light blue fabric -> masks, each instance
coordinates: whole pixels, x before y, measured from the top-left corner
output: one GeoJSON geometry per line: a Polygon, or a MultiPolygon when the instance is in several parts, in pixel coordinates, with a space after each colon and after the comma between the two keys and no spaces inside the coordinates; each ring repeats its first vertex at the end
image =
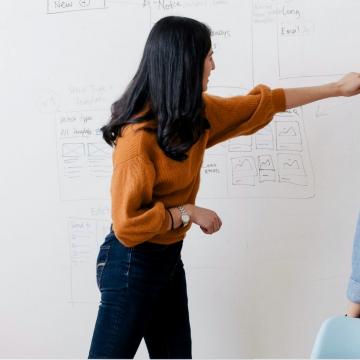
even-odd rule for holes
{"type": "Polygon", "coordinates": [[[360,359],[360,319],[342,316],[339,317],[333,317],[324,321],[317,335],[317,337],[312,350],[311,359],[360,359]]]}
{"type": "Polygon", "coordinates": [[[355,236],[353,242],[352,265],[352,271],[351,276],[349,280],[347,292],[347,296],[349,300],[355,303],[360,303],[360,212],[358,218],[356,227],[355,236]]]}

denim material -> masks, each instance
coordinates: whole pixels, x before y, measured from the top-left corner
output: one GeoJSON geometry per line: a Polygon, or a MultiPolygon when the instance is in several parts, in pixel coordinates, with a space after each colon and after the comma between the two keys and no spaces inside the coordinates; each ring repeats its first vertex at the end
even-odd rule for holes
{"type": "Polygon", "coordinates": [[[96,265],[96,279],[101,295],[101,300],[91,344],[88,358],[130,358],[134,357],[141,341],[144,337],[150,358],[191,358],[191,335],[185,274],[181,256],[182,241],[169,245],[152,244],[147,242],[133,247],[124,247],[111,231],[100,248],[96,265]]]}
{"type": "Polygon", "coordinates": [[[349,300],[356,303],[360,303],[360,213],[359,213],[354,240],[353,241],[352,266],[352,271],[351,276],[349,280],[347,292],[347,296],[349,300]]]}

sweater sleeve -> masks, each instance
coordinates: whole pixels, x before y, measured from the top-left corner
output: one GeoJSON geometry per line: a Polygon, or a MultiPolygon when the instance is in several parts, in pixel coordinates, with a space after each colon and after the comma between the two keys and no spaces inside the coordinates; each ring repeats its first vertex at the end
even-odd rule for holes
{"type": "Polygon", "coordinates": [[[153,201],[153,190],[155,178],[155,169],[151,162],[140,157],[140,155],[118,164],[114,168],[111,184],[112,215],[113,229],[116,237],[127,247],[131,247],[151,239],[156,235],[166,232],[170,220],[170,216],[166,210],[164,204],[159,201],[153,201]]]}
{"type": "Polygon", "coordinates": [[[210,147],[216,144],[240,135],[249,135],[254,133],[268,124],[272,119],[275,113],[285,111],[286,107],[285,96],[284,90],[280,88],[272,90],[267,86],[260,84],[250,91],[248,95],[230,97],[226,98],[205,94],[203,96],[205,107],[205,113],[210,125],[209,137],[207,147],[210,147]]]}
{"type": "Polygon", "coordinates": [[[356,227],[355,236],[353,242],[352,265],[352,272],[349,280],[347,292],[347,296],[349,300],[355,303],[360,303],[360,212],[359,214],[356,227]]]}

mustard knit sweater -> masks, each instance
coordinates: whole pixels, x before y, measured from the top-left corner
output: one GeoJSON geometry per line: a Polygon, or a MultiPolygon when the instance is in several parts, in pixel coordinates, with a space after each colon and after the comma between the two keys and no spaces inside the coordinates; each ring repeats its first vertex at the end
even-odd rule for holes
{"type": "Polygon", "coordinates": [[[240,135],[248,135],[254,133],[268,124],[277,112],[285,111],[285,97],[283,89],[270,90],[266,85],[257,85],[248,95],[225,98],[203,93],[203,99],[205,106],[205,115],[211,126],[192,147],[188,152],[188,158],[181,162],[173,160],[165,155],[157,143],[156,134],[137,130],[156,122],[152,121],[128,125],[117,139],[113,154],[113,172],[111,184],[112,219],[114,233],[118,240],[127,247],[131,247],[146,241],[161,244],[171,244],[183,239],[192,224],[173,230],[167,231],[168,225],[171,220],[169,214],[165,209],[188,203],[194,204],[200,183],[200,171],[205,150],[210,147],[221,142],[240,135]]]}

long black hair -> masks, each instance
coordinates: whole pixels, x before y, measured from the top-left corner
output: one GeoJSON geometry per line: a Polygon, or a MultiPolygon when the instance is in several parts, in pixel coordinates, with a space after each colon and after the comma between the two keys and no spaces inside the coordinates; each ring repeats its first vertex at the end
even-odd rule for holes
{"type": "Polygon", "coordinates": [[[204,61],[211,48],[211,31],[206,25],[193,19],[175,16],[169,16],[161,19],[154,25],[147,39],[141,61],[135,75],[120,98],[112,104],[110,122],[101,128],[104,140],[113,147],[125,124],[142,122],[151,119],[156,121],[157,142],[166,155],[175,160],[185,160],[187,157],[186,153],[190,148],[200,137],[209,126],[207,119],[203,117],[202,85],[203,81],[204,61]],[[144,109],[148,110],[138,118],[133,116],[144,109]]]}

